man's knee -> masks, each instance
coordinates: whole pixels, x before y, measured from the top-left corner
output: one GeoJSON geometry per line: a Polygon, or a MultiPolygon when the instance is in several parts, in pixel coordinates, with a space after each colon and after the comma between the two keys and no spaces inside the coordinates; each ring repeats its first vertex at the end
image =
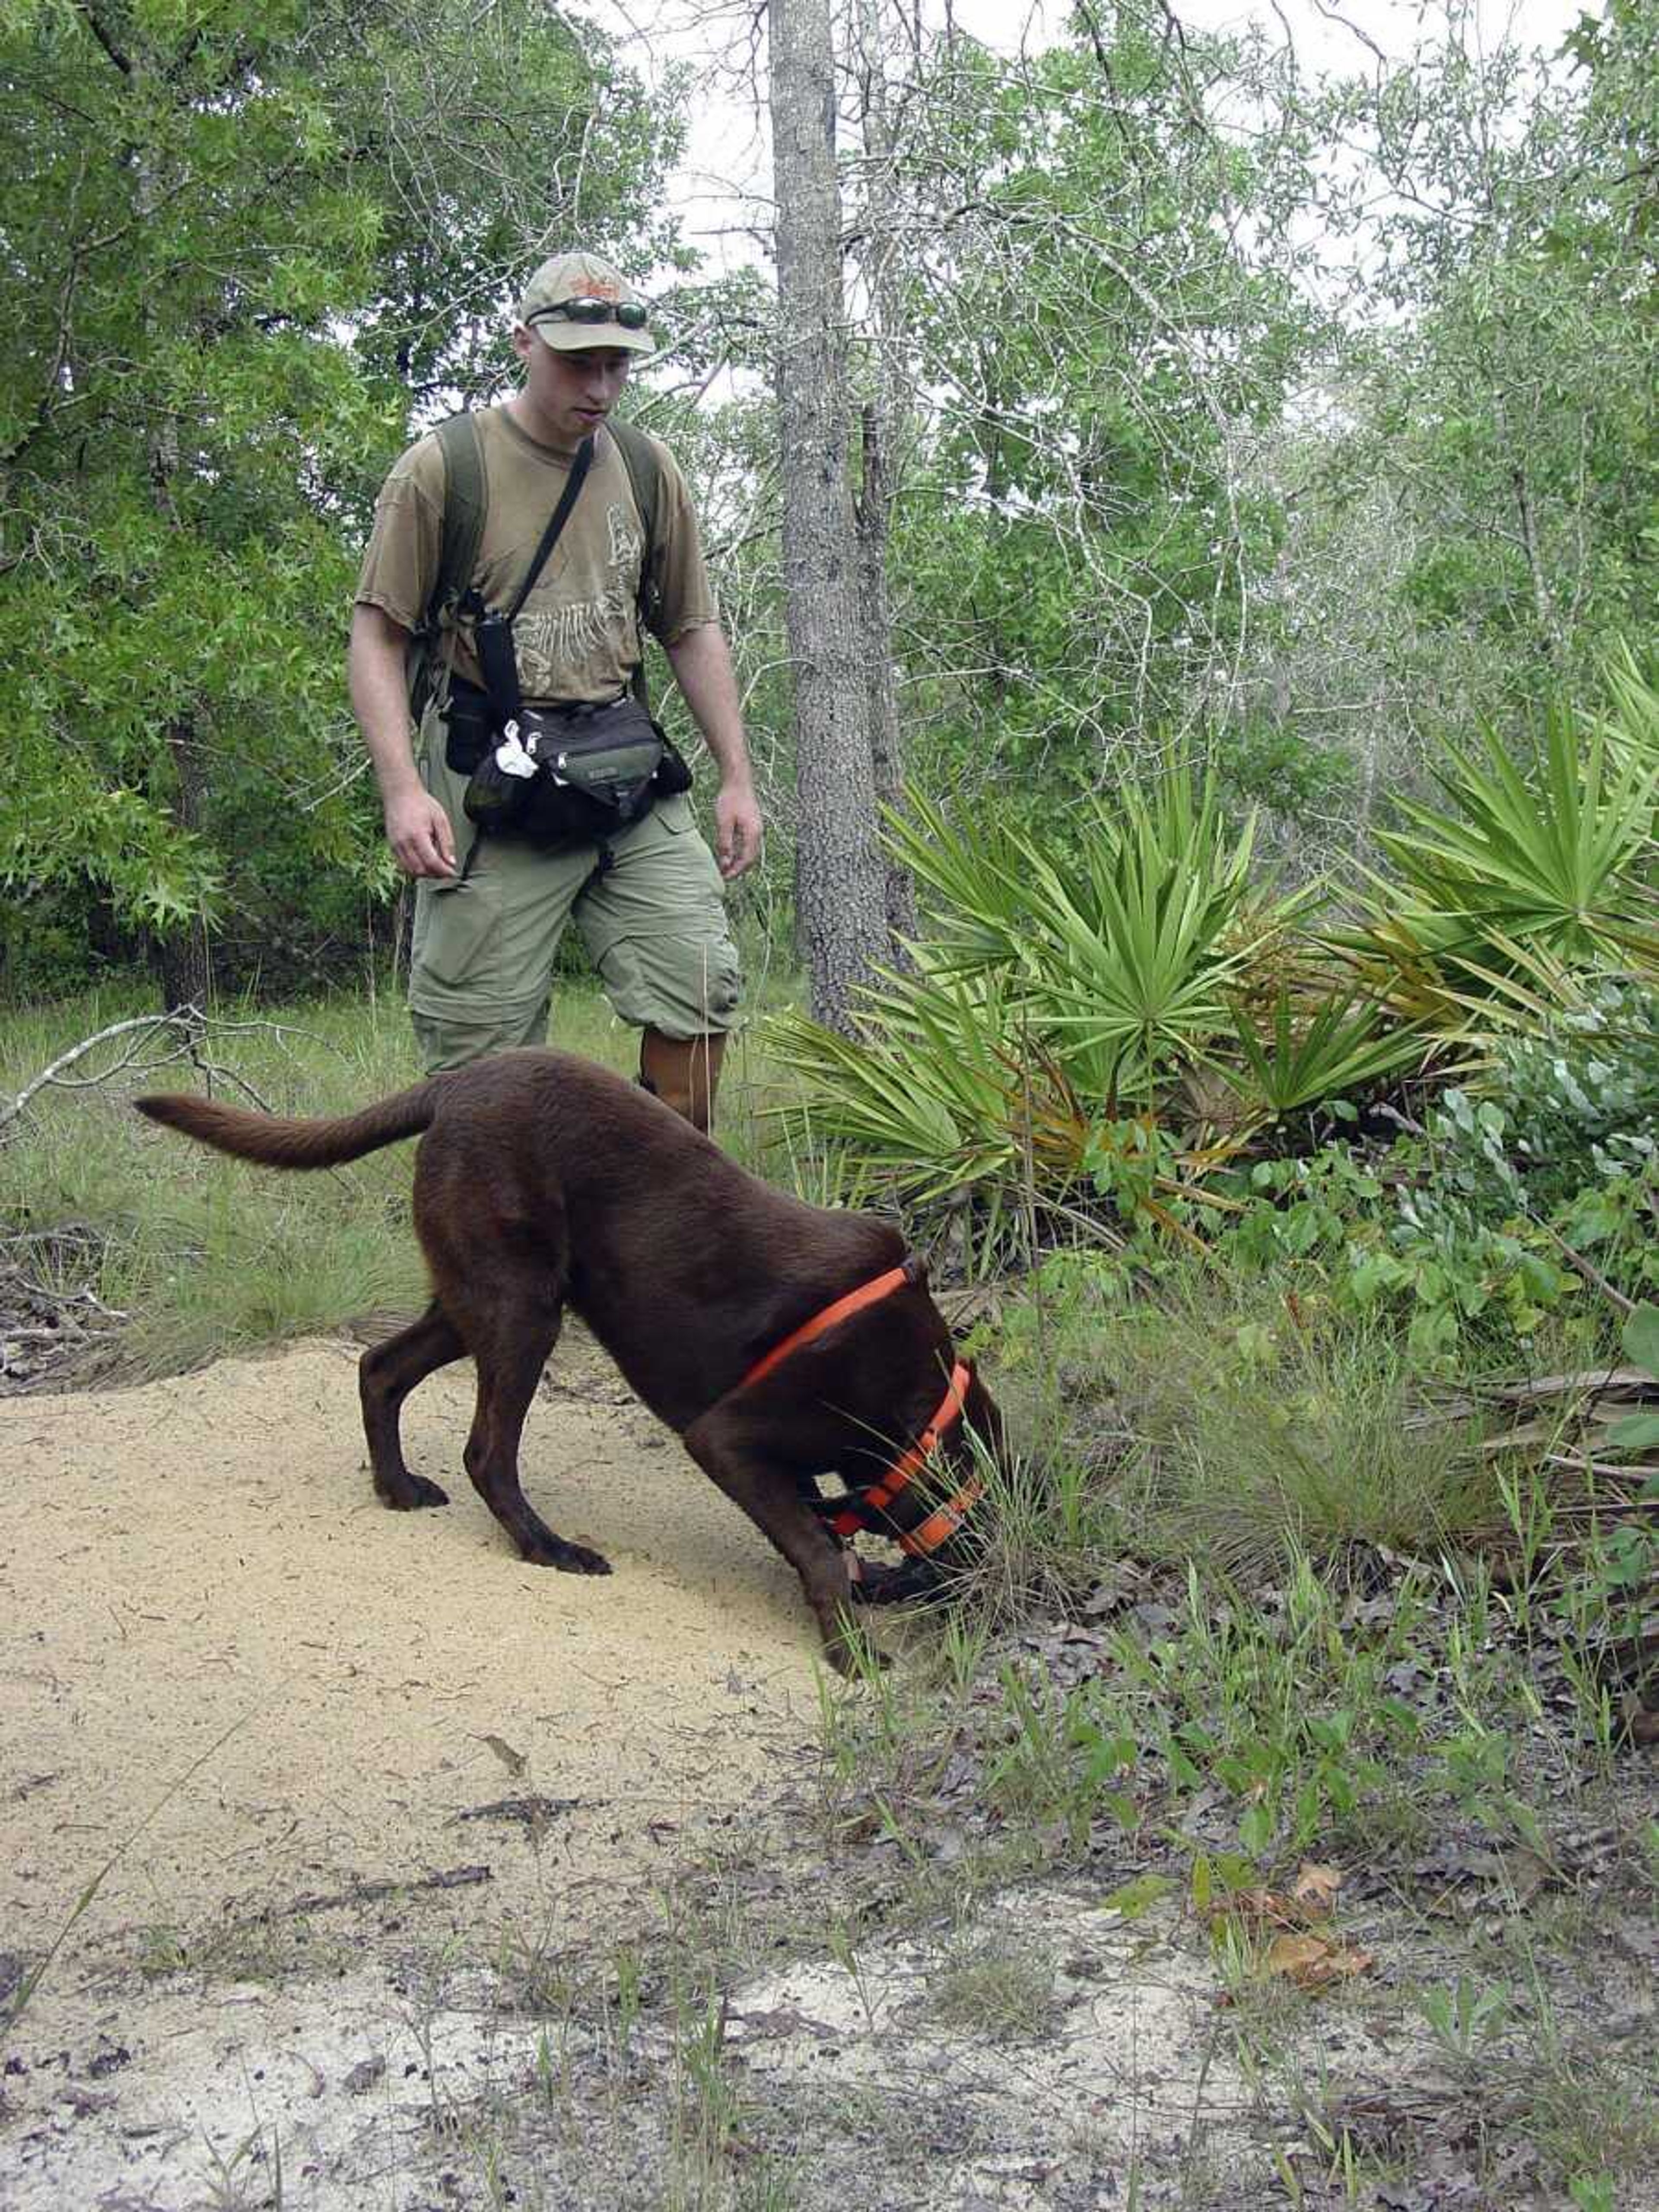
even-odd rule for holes
{"type": "Polygon", "coordinates": [[[577,911],[582,932],[614,1012],[629,1025],[684,1040],[729,1031],[738,1024],[742,996],[740,969],[714,857],[697,830],[689,801],[680,796],[660,802],[618,848],[617,867],[592,884],[577,911]]]}
{"type": "Polygon", "coordinates": [[[545,1042],[549,1003],[544,997],[534,1009],[503,1009],[487,1016],[456,1017],[410,1009],[410,1021],[423,1071],[430,1075],[470,1064],[493,1053],[545,1042]]]}
{"type": "Polygon", "coordinates": [[[688,1039],[728,1032],[739,1024],[742,1003],[741,973],[736,948],[722,928],[715,933],[680,932],[624,938],[606,945],[598,961],[602,984],[617,1018],[635,1028],[655,1030],[672,1038],[688,1039]]]}

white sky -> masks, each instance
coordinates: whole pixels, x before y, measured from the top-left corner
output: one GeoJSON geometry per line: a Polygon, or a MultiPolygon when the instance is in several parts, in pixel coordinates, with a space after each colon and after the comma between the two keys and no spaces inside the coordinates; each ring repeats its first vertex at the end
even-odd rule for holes
{"type": "MultiPolygon", "coordinates": [[[[763,6],[757,0],[579,0],[586,13],[617,40],[623,57],[653,86],[671,64],[690,65],[695,72],[689,148],[674,186],[686,234],[716,268],[756,260],[754,196],[764,202],[770,190],[763,76],[757,95],[753,64],[764,67],[763,6]]],[[[1188,29],[1239,32],[1256,21],[1275,40],[1293,38],[1299,67],[1309,75],[1371,73],[1381,54],[1397,63],[1431,34],[1441,11],[1431,0],[1171,0],[1172,11],[1188,29]]],[[[957,27],[992,47],[1013,54],[1024,44],[1045,45],[1061,34],[1067,14],[1066,0],[951,0],[957,27]]],[[[1507,33],[1528,46],[1553,50],[1582,14],[1600,15],[1602,0],[1465,0],[1483,46],[1496,46],[1507,33]]],[[[945,0],[923,0],[926,14],[942,24],[945,0]]]]}

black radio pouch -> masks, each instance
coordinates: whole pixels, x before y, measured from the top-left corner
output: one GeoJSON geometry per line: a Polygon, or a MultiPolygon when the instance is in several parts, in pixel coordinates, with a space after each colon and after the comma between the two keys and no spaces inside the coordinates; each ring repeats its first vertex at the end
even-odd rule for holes
{"type": "Polygon", "coordinates": [[[451,773],[470,777],[480,764],[495,735],[488,695],[477,686],[452,673],[445,715],[445,760],[451,773]]]}

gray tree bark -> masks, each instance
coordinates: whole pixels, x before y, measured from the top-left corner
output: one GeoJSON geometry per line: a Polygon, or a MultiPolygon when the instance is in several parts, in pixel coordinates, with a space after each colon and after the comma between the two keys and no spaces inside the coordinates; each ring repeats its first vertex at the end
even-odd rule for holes
{"type": "MultiPolygon", "coordinates": [[[[166,1012],[193,1006],[207,1012],[212,994],[212,957],[207,921],[198,915],[181,929],[152,935],[152,961],[166,1012]]],[[[192,720],[188,711],[168,722],[166,739],[177,782],[167,803],[174,821],[187,832],[199,830],[207,789],[192,720]]],[[[179,520],[173,486],[179,468],[178,424],[172,417],[163,417],[151,428],[147,445],[153,504],[169,526],[176,530],[179,520]]],[[[141,185],[143,202],[153,198],[153,181],[146,172],[141,185]]]]}
{"type": "Polygon", "coordinates": [[[884,873],[878,846],[867,679],[859,592],[860,550],[848,471],[848,405],[839,193],[835,163],[836,93],[829,0],[769,0],[779,308],[778,377],[783,501],[782,560],[787,637],[793,673],[798,802],[796,890],[798,923],[816,1019],[847,1033],[854,1027],[854,992],[887,951],[884,873]]]}
{"type": "MultiPolygon", "coordinates": [[[[210,1010],[213,993],[212,946],[207,922],[198,915],[180,929],[154,939],[154,961],[165,1011],[172,1012],[193,1005],[205,1013],[210,1010]]],[[[177,778],[177,788],[169,803],[171,813],[181,828],[193,831],[199,828],[204,815],[206,784],[193,726],[188,719],[179,719],[168,725],[167,740],[177,778]]]]}
{"type": "MultiPolygon", "coordinates": [[[[902,802],[906,757],[897,703],[888,562],[891,524],[909,407],[901,355],[905,320],[898,270],[894,200],[894,149],[879,0],[859,0],[860,103],[865,160],[862,262],[869,295],[875,348],[871,396],[862,410],[862,477],[856,509],[871,737],[876,795],[879,804],[896,811],[902,802]]],[[[905,963],[904,943],[919,933],[915,888],[908,872],[892,854],[883,854],[884,903],[892,962],[905,963]]]]}
{"type": "MultiPolygon", "coordinates": [[[[870,402],[863,410],[863,471],[857,517],[869,722],[875,796],[880,804],[896,811],[903,806],[905,770],[904,746],[898,713],[891,637],[891,612],[887,563],[894,487],[886,439],[892,425],[878,402],[870,402]]],[[[890,854],[881,854],[884,914],[889,934],[889,962],[908,965],[903,943],[917,937],[918,920],[915,886],[908,871],[890,854]]]]}

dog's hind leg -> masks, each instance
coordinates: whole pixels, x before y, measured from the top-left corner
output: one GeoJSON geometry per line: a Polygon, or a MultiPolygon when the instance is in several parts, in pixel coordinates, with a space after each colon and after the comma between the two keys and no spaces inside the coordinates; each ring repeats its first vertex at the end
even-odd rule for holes
{"type": "Polygon", "coordinates": [[[744,1512],[796,1571],[819,1627],[827,1661],[841,1674],[852,1674],[860,1662],[884,1664],[852,1618],[853,1584],[845,1552],[793,1479],[779,1472],[768,1460],[764,1428],[744,1411],[722,1401],[684,1431],[681,1440],[690,1455],[725,1494],[744,1512]]]}
{"type": "Polygon", "coordinates": [[[465,1355],[466,1346],[439,1303],[434,1301],[417,1322],[365,1353],[359,1367],[359,1390],[375,1492],[386,1505],[399,1511],[447,1505],[448,1494],[435,1483],[410,1472],[403,1456],[400,1432],[400,1408],[410,1394],[430,1372],[465,1355]]]}
{"type": "Polygon", "coordinates": [[[478,1391],[475,1418],[464,1456],[473,1485],[526,1561],[576,1573],[605,1575],[612,1571],[599,1553],[559,1538],[538,1516],[522,1495],[519,1473],[519,1452],[524,1422],[544,1365],[556,1342],[562,1320],[562,1302],[544,1277],[532,1280],[527,1273],[493,1279],[487,1310],[471,1310],[464,1318],[477,1367],[478,1391]]]}

